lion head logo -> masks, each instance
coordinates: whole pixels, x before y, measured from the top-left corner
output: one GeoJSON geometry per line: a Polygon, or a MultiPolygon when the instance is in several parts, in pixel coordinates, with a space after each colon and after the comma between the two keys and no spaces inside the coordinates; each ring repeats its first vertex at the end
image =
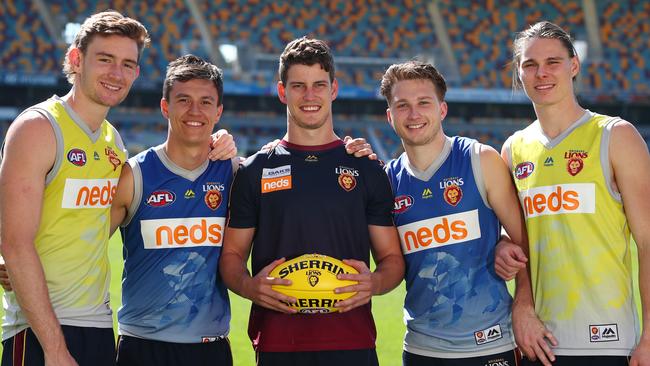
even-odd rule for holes
{"type": "Polygon", "coordinates": [[[204,199],[207,206],[212,210],[216,210],[220,205],[222,201],[222,196],[220,191],[212,189],[214,190],[208,190],[205,195],[204,199]]]}
{"type": "Polygon", "coordinates": [[[567,170],[571,176],[576,176],[583,169],[584,165],[584,163],[582,159],[575,157],[570,159],[569,158],[567,165],[567,170]]]}
{"type": "Polygon", "coordinates": [[[462,198],[463,194],[461,188],[457,185],[450,185],[445,188],[443,195],[444,195],[444,197],[445,201],[449,204],[456,207],[462,198]]]}
{"type": "Polygon", "coordinates": [[[319,277],[315,275],[311,275],[308,277],[308,281],[311,287],[315,287],[318,283],[319,281],[319,277]]]}
{"type": "Polygon", "coordinates": [[[348,192],[354,189],[355,188],[357,183],[355,177],[349,174],[340,174],[338,178],[338,182],[339,184],[344,190],[348,192]]]}

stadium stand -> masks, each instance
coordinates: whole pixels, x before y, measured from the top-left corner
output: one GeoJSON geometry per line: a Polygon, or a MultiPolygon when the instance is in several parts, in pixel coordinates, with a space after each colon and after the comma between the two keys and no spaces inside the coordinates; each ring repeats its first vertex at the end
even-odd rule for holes
{"type": "MultiPolygon", "coordinates": [[[[45,85],[53,89],[62,82],[61,65],[66,47],[62,37],[53,36],[46,25],[54,24],[62,34],[68,23],[79,22],[92,13],[111,8],[143,21],[151,33],[152,47],[146,51],[142,60],[141,73],[132,93],[135,100],[152,100],[137,95],[139,91],[159,92],[168,61],[188,52],[209,57],[200,33],[201,19],[196,19],[187,4],[196,4],[214,44],[235,44],[240,54],[241,71],[224,64],[226,95],[230,98],[241,96],[267,98],[255,108],[226,109],[221,125],[233,131],[242,152],[254,152],[266,142],[281,136],[285,123],[284,116],[271,112],[255,112],[274,102],[278,57],[287,41],[305,35],[327,39],[337,57],[337,77],[341,85],[339,98],[358,100],[358,106],[349,107],[335,117],[338,133],[368,137],[384,160],[402,152],[401,144],[386,122],[377,90],[381,76],[389,64],[418,56],[444,64],[443,42],[448,39],[459,75],[449,78],[451,102],[467,102],[479,104],[503,103],[486,116],[466,107],[460,116],[449,116],[444,124],[448,134],[462,133],[499,148],[506,136],[530,122],[526,117],[502,117],[509,108],[508,103],[529,104],[524,97],[513,102],[511,92],[510,46],[515,32],[543,18],[559,24],[580,40],[588,40],[588,16],[582,0],[484,0],[436,0],[444,27],[434,26],[429,0],[403,0],[388,2],[373,0],[307,0],[300,2],[225,0],[203,1],[173,0],[142,1],[112,0],[55,0],[43,2],[47,11],[37,8],[35,1],[7,0],[0,3],[0,85],[45,85]]],[[[650,16],[650,2],[638,0],[594,1],[598,38],[602,45],[602,57],[589,56],[584,63],[578,86],[580,96],[596,103],[603,102],[621,106],[615,113],[624,117],[629,103],[650,105],[650,16]]],[[[163,141],[166,127],[157,106],[136,105],[114,109],[109,118],[116,121],[132,153],[163,141]]],[[[1,117],[0,132],[3,137],[10,119],[4,113],[1,117]]],[[[635,118],[646,140],[650,140],[650,130],[635,118]]],[[[0,105],[20,109],[32,103],[25,97],[25,105],[0,105]]]]}

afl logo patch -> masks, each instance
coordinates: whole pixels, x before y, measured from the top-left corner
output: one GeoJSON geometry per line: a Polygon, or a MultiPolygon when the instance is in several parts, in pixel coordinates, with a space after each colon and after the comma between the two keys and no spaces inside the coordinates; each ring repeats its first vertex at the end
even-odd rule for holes
{"type": "Polygon", "coordinates": [[[205,195],[204,200],[208,208],[212,209],[210,210],[215,210],[221,205],[222,201],[222,196],[220,191],[215,189],[212,189],[207,191],[205,195]]]}
{"type": "Polygon", "coordinates": [[[67,157],[68,161],[77,166],[83,166],[87,163],[85,151],[75,148],[73,149],[72,149],[68,152],[67,157]]]}
{"type": "Polygon", "coordinates": [[[409,195],[401,195],[394,198],[394,206],[393,213],[396,214],[400,214],[405,212],[406,211],[413,205],[414,201],[413,197],[409,195]]]}
{"type": "Polygon", "coordinates": [[[534,164],[531,162],[523,162],[519,164],[518,164],[515,169],[515,177],[520,180],[528,177],[533,173],[534,169],[534,164]]]}
{"type": "Polygon", "coordinates": [[[340,174],[338,177],[338,182],[341,187],[346,191],[349,192],[353,190],[356,186],[357,183],[355,177],[349,174],[340,174]]]}
{"type": "Polygon", "coordinates": [[[452,206],[457,206],[458,204],[461,200],[463,196],[463,194],[462,190],[459,186],[455,185],[450,185],[445,188],[443,193],[445,201],[452,206]]]}
{"type": "Polygon", "coordinates": [[[163,207],[167,206],[171,204],[175,201],[175,195],[173,192],[165,190],[158,190],[150,194],[146,201],[146,205],[153,207],[163,207]]]}

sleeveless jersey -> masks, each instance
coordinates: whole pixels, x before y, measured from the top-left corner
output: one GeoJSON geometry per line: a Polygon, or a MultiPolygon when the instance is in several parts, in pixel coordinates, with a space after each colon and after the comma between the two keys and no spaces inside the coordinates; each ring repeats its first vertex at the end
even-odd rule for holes
{"type": "Polygon", "coordinates": [[[543,133],[538,121],[510,138],[506,146],[520,199],[525,212],[529,238],[531,275],[536,312],[558,340],[559,346],[552,350],[558,355],[629,355],[638,340],[638,324],[633,296],[630,250],[630,234],[620,196],[612,187],[608,148],[611,128],[617,119],[588,112],[565,132],[553,139],[547,138],[543,133]]]}
{"type": "Polygon", "coordinates": [[[135,192],[127,223],[121,230],[124,241],[124,267],[122,287],[122,306],[118,312],[119,334],[160,341],[179,343],[199,343],[212,341],[229,333],[230,308],[227,290],[219,275],[218,264],[222,244],[229,193],[233,173],[231,161],[207,162],[195,170],[189,171],[174,165],[160,146],[141,153],[128,161],[134,172],[135,192]]]}
{"type": "MultiPolygon", "coordinates": [[[[47,176],[39,227],[34,240],[36,250],[42,264],[52,306],[60,324],[73,326],[107,328],[112,328],[112,314],[109,304],[110,269],[107,252],[109,233],[110,208],[122,165],[126,158],[126,152],[119,134],[109,122],[104,121],[94,133],[67,104],[55,95],[49,99],[26,110],[38,112],[49,120],[55,133],[56,143],[55,164],[47,176]]],[[[12,292],[4,292],[4,304],[3,339],[7,339],[29,326],[12,292]]]]}
{"type": "Polygon", "coordinates": [[[386,169],[395,194],[394,215],[406,264],[406,294],[404,316],[407,327],[403,348],[408,352],[428,357],[445,358],[466,358],[484,356],[508,351],[515,348],[511,327],[510,307],[512,301],[505,284],[494,272],[494,249],[500,237],[500,224],[493,210],[488,206],[480,166],[477,141],[465,138],[448,138],[441,154],[425,172],[416,171],[409,162],[406,153],[389,163],[386,169]]]}

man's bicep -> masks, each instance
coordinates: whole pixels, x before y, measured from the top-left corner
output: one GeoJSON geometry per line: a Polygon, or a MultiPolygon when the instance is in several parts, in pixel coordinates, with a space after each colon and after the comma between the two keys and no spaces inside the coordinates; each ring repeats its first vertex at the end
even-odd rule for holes
{"type": "Polygon", "coordinates": [[[27,121],[16,121],[17,125],[9,129],[5,143],[3,160],[0,166],[0,216],[2,231],[2,245],[6,246],[33,240],[39,225],[46,177],[54,163],[56,152],[56,142],[53,131],[47,120],[34,119],[27,121]]]}
{"type": "Polygon", "coordinates": [[[379,262],[384,258],[391,255],[402,255],[401,248],[399,241],[399,237],[396,228],[392,226],[368,225],[368,229],[372,248],[373,255],[375,262],[379,262]]]}
{"type": "Polygon", "coordinates": [[[111,236],[119,226],[123,223],[128,214],[128,210],[133,200],[134,194],[134,178],[131,166],[127,163],[123,165],[113,202],[112,201],[111,210],[110,232],[111,236]]]}

